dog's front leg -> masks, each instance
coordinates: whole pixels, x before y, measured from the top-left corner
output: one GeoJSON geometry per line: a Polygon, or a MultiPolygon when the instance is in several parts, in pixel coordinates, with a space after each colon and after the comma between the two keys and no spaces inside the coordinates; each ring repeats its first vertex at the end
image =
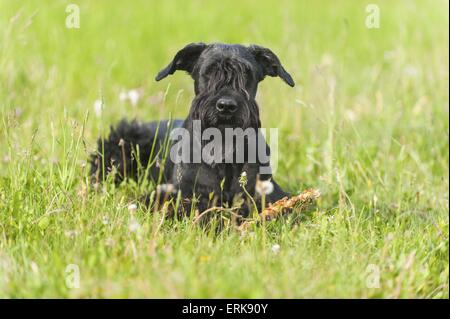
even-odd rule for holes
{"type": "Polygon", "coordinates": [[[259,134],[257,148],[258,146],[258,155],[257,159],[258,165],[258,171],[256,172],[258,179],[256,185],[256,197],[259,202],[263,197],[266,204],[273,203],[289,195],[289,194],[282,189],[274,179],[272,174],[271,155],[271,150],[264,137],[262,134],[259,134]],[[263,149],[259,149],[261,146],[263,149]]]}

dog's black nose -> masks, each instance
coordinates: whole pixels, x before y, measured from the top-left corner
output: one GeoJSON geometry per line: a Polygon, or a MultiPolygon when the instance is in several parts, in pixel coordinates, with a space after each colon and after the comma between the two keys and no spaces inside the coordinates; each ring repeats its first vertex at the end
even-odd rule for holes
{"type": "Polygon", "coordinates": [[[216,109],[220,112],[227,112],[232,113],[236,111],[237,109],[237,102],[234,100],[230,98],[221,98],[217,101],[216,105],[216,109]]]}

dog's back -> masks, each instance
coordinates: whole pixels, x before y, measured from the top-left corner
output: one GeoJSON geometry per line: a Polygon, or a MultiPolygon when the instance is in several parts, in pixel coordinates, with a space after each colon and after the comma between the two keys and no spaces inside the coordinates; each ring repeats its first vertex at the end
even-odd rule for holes
{"type": "MultiPolygon", "coordinates": [[[[97,144],[98,152],[91,157],[91,175],[97,183],[104,180],[108,174],[112,173],[115,182],[118,183],[127,178],[137,179],[141,177],[149,178],[156,182],[160,175],[161,162],[163,158],[164,145],[169,146],[170,141],[169,136],[171,130],[182,126],[184,120],[165,120],[142,123],[135,120],[130,122],[122,119],[116,127],[111,127],[110,135],[106,138],[99,138],[97,144]]],[[[162,176],[163,181],[167,181],[171,175],[171,169],[173,164],[168,160],[162,176]]]]}

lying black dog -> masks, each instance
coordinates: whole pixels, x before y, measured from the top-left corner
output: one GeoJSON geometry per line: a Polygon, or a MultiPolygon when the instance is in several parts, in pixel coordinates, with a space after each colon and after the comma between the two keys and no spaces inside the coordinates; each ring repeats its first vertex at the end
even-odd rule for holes
{"type": "Polygon", "coordinates": [[[156,76],[157,82],[178,70],[187,71],[194,80],[195,96],[189,114],[185,120],[166,121],[143,123],[122,121],[116,128],[112,128],[109,137],[98,141],[98,153],[93,156],[91,162],[91,173],[97,181],[103,180],[106,174],[112,170],[116,171],[115,181],[119,181],[125,178],[137,178],[138,172],[142,172],[149,166],[148,177],[160,185],[159,190],[175,194],[180,191],[183,198],[189,200],[195,197],[200,212],[211,206],[232,206],[235,200],[241,198],[245,203],[239,213],[244,216],[250,212],[248,196],[254,198],[251,202],[259,206],[261,197],[264,196],[266,203],[274,202],[287,195],[272,178],[268,156],[271,151],[258,130],[261,126],[258,107],[255,98],[258,85],[266,76],[279,77],[289,85],[294,87],[294,81],[281,64],[277,56],[269,49],[254,45],[248,47],[240,45],[191,43],[176,54],[171,63],[156,76]],[[228,130],[242,129],[230,140],[226,140],[228,130]],[[167,139],[176,129],[179,133],[176,138],[167,139]],[[261,161],[261,156],[254,154],[265,154],[267,159],[261,161]],[[164,144],[168,148],[169,152],[164,152],[164,144]],[[164,161],[164,153],[168,155],[164,161]],[[210,142],[215,138],[215,144],[210,142]]]}

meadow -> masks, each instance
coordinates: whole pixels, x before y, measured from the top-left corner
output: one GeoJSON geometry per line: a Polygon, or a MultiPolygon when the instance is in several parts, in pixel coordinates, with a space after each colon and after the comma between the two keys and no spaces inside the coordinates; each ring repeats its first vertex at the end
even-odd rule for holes
{"type": "Polygon", "coordinates": [[[66,27],[68,1],[0,1],[0,298],[84,297],[205,298],[227,297],[266,298],[449,298],[449,77],[448,2],[443,0],[309,1],[72,1],[80,10],[79,28],[66,27]],[[191,219],[165,220],[140,205],[133,207],[143,193],[152,191],[154,185],[104,183],[96,192],[89,181],[87,159],[96,148],[96,138],[107,135],[110,126],[123,118],[145,120],[186,117],[193,94],[192,79],[180,72],[158,83],[153,78],[185,44],[196,41],[257,44],[273,49],[298,85],[291,89],[278,78],[267,78],[259,87],[258,97],[263,127],[279,129],[279,162],[275,176],[281,186],[295,194],[313,186],[323,193],[313,210],[243,233],[230,228],[218,234],[195,225],[191,219]],[[379,28],[369,28],[366,23],[369,2],[379,7],[379,28]]]}

